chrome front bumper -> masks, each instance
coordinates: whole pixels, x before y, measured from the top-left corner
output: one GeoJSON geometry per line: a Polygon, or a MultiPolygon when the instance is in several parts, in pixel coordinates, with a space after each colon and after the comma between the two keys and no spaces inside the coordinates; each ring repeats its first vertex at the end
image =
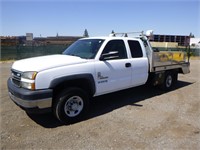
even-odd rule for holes
{"type": "Polygon", "coordinates": [[[9,95],[12,100],[18,105],[25,108],[36,108],[36,107],[40,109],[49,108],[52,106],[52,99],[50,98],[45,99],[35,100],[30,101],[21,99],[15,96],[10,92],[9,91],[9,95]]]}
{"type": "Polygon", "coordinates": [[[8,92],[11,99],[13,101],[19,106],[23,109],[28,112],[39,113],[47,112],[51,111],[52,107],[52,103],[53,91],[52,89],[48,89],[38,90],[33,91],[18,87],[14,85],[11,78],[9,78],[7,82],[8,88],[8,92]]]}

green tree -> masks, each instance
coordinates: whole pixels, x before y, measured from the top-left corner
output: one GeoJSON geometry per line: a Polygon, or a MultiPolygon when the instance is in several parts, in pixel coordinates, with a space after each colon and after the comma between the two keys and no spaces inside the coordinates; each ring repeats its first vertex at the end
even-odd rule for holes
{"type": "Polygon", "coordinates": [[[85,37],[89,37],[89,35],[87,29],[85,29],[83,36],[85,37]]]}

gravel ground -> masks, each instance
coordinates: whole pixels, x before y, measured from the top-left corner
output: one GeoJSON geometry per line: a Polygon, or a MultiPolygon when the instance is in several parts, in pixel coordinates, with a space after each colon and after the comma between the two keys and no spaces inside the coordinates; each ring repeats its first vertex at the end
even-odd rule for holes
{"type": "Polygon", "coordinates": [[[86,120],[70,125],[61,125],[51,114],[39,115],[28,115],[11,101],[8,96],[6,81],[9,75],[9,70],[12,64],[13,63],[0,63],[0,79],[1,91],[0,95],[1,133],[1,149],[58,149],[80,149],[93,150],[98,149],[102,150],[111,149],[127,149],[185,149],[200,150],[200,60],[191,60],[191,73],[186,75],[179,75],[179,80],[176,87],[172,91],[165,93],[155,88],[151,88],[146,86],[142,86],[96,98],[92,101],[90,112],[86,120]]]}

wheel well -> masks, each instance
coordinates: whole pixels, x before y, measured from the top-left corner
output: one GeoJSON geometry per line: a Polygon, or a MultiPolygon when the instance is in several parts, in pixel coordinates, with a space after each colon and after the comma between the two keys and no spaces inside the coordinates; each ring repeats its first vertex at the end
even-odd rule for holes
{"type": "Polygon", "coordinates": [[[171,72],[173,74],[171,75],[176,75],[181,71],[178,69],[171,69],[173,70],[169,70],[166,72],[171,72]]]}
{"type": "Polygon", "coordinates": [[[184,74],[183,73],[183,72],[182,68],[180,68],[178,69],[178,73],[184,74]]]}
{"type": "Polygon", "coordinates": [[[170,74],[172,75],[174,80],[177,81],[179,70],[177,69],[173,69],[171,70],[161,71],[157,72],[149,73],[149,75],[148,79],[147,84],[156,86],[157,85],[163,84],[164,80],[166,76],[166,74],[170,74]]]}
{"type": "Polygon", "coordinates": [[[88,93],[88,96],[93,96],[94,92],[95,92],[92,86],[92,85],[88,79],[73,79],[75,80],[64,81],[56,86],[56,87],[53,88],[53,96],[55,96],[61,91],[64,89],[68,88],[69,87],[76,87],[80,88],[84,90],[88,93]]]}

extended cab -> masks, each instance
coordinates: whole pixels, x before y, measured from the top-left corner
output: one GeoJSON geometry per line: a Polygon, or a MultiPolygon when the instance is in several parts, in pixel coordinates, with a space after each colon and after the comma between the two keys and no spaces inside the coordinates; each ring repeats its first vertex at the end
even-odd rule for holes
{"type": "Polygon", "coordinates": [[[19,60],[14,63],[11,69],[11,76],[8,80],[8,89],[10,98],[19,106],[29,112],[44,112],[51,111],[62,123],[71,123],[80,119],[87,112],[90,102],[90,98],[101,95],[145,84],[145,83],[150,82],[154,85],[160,85],[163,89],[168,90],[174,85],[178,77],[178,73],[189,74],[189,62],[185,62],[185,54],[182,52],[154,52],[146,36],[142,35],[137,37],[117,37],[113,33],[112,36],[106,37],[98,37],[84,38],[77,41],[69,47],[61,55],[52,55],[19,60]]]}

